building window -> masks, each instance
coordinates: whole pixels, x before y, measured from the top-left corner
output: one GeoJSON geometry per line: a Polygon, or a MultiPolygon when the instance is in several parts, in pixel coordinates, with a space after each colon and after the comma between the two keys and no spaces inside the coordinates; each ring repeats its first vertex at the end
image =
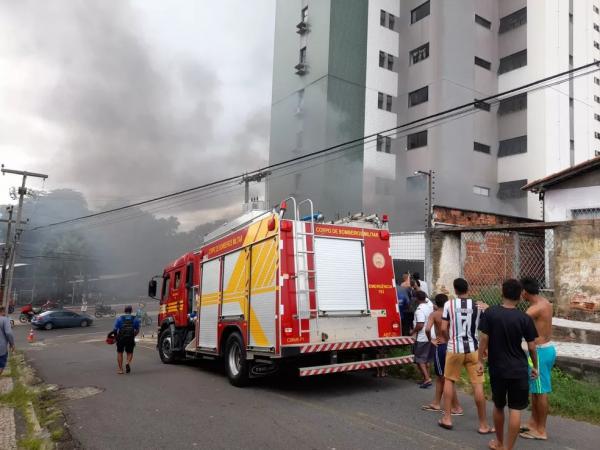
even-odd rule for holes
{"type": "Polygon", "coordinates": [[[378,94],[378,108],[380,109],[384,109],[388,111],[392,111],[392,97],[391,95],[387,95],[380,92],[378,94]]]}
{"type": "Polygon", "coordinates": [[[594,30],[596,31],[600,31],[600,26],[598,24],[594,23],[593,26],[594,30]]]}
{"type": "Polygon", "coordinates": [[[594,95],[594,100],[596,103],[600,103],[600,97],[596,95],[594,95]]]}
{"type": "Polygon", "coordinates": [[[389,13],[388,16],[388,28],[392,30],[394,30],[395,26],[395,17],[393,14],[389,13]]]}
{"type": "Polygon", "coordinates": [[[594,132],[594,136],[596,139],[600,139],[600,132],[594,132]]]}
{"type": "Polygon", "coordinates": [[[598,85],[600,85],[600,78],[596,77],[594,77],[594,83],[598,85]]]}
{"type": "Polygon", "coordinates": [[[424,87],[409,93],[408,96],[408,106],[411,107],[428,101],[428,86],[424,87]]]}
{"type": "Polygon", "coordinates": [[[600,114],[595,113],[594,115],[594,119],[597,121],[600,121],[600,114]]]}
{"type": "Polygon", "coordinates": [[[480,152],[488,154],[492,153],[491,152],[491,147],[488,145],[478,142],[474,142],[474,151],[480,152]]]}
{"type": "Polygon", "coordinates": [[[413,24],[419,21],[429,15],[430,15],[430,1],[426,1],[426,2],[417,7],[411,11],[411,24],[413,24]]]}
{"type": "Polygon", "coordinates": [[[475,23],[476,23],[488,29],[491,29],[491,22],[488,20],[476,14],[475,15],[475,23]]]}
{"type": "Polygon", "coordinates": [[[305,6],[301,11],[301,22],[306,23],[308,18],[308,6],[305,6]]]}
{"type": "Polygon", "coordinates": [[[600,219],[600,206],[596,207],[581,209],[571,209],[571,216],[573,220],[592,219],[600,219]]]}
{"type": "Polygon", "coordinates": [[[379,55],[379,66],[383,68],[387,68],[389,70],[393,70],[394,66],[394,56],[390,54],[388,54],[380,50],[379,55]]]}
{"type": "Polygon", "coordinates": [[[409,65],[415,64],[429,57],[429,43],[420,46],[416,48],[409,52],[409,65]]]}
{"type": "Polygon", "coordinates": [[[527,107],[527,93],[523,93],[501,100],[498,110],[498,115],[502,115],[526,109],[527,107]]]}
{"type": "Polygon", "coordinates": [[[304,47],[302,47],[299,52],[299,63],[301,64],[305,64],[306,62],[306,56],[307,50],[306,46],[304,47]]]}
{"type": "Polygon", "coordinates": [[[423,147],[428,145],[428,130],[423,131],[407,135],[407,150],[411,150],[416,148],[423,147]]]}
{"type": "Polygon", "coordinates": [[[527,8],[525,7],[506,16],[500,19],[499,34],[501,34],[521,26],[527,23],[527,8]]]}
{"type": "Polygon", "coordinates": [[[384,10],[380,10],[380,25],[389,28],[390,30],[394,30],[395,28],[395,21],[396,17],[392,14],[384,10]]]}
{"type": "Polygon", "coordinates": [[[391,153],[391,137],[387,136],[377,135],[377,141],[376,149],[378,152],[391,153]]]}
{"type": "Polygon", "coordinates": [[[511,55],[501,58],[498,70],[498,74],[502,74],[519,68],[527,65],[527,50],[522,50],[511,55]]]}
{"type": "Polygon", "coordinates": [[[486,197],[489,196],[490,190],[490,189],[485,187],[479,186],[473,186],[473,193],[477,195],[486,196],[486,197]]]}
{"type": "Polygon", "coordinates": [[[527,179],[522,179],[513,181],[499,183],[499,188],[497,196],[498,198],[503,199],[521,198],[526,196],[526,192],[520,189],[527,184],[527,179]]]}
{"type": "Polygon", "coordinates": [[[598,7],[594,5],[593,7],[593,11],[597,14],[599,14],[600,12],[599,8],[598,7]]]}
{"type": "Polygon", "coordinates": [[[596,49],[600,49],[600,43],[599,43],[596,41],[595,40],[593,44],[596,49]]]}
{"type": "Polygon", "coordinates": [[[573,66],[573,55],[569,55],[569,65],[572,66],[573,66]]]}
{"type": "Polygon", "coordinates": [[[475,55],[474,60],[475,65],[479,66],[488,70],[492,69],[491,68],[491,62],[485,60],[476,56],[475,55]]]}
{"type": "Polygon", "coordinates": [[[498,154],[498,158],[503,157],[519,154],[526,153],[527,151],[527,135],[517,137],[500,141],[499,146],[498,154]]]}

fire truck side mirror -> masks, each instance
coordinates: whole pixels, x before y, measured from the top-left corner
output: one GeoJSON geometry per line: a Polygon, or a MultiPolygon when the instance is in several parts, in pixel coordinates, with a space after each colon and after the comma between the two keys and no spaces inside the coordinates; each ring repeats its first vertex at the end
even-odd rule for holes
{"type": "Polygon", "coordinates": [[[157,282],[156,280],[152,280],[149,282],[148,289],[148,296],[152,298],[156,298],[157,288],[157,282]]]}

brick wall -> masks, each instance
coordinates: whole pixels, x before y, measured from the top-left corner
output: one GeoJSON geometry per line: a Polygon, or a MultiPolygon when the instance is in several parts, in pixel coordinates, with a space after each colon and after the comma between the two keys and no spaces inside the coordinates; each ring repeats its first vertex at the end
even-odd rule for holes
{"type": "Polygon", "coordinates": [[[487,225],[495,225],[517,223],[531,222],[531,220],[523,218],[518,218],[487,213],[449,208],[440,206],[434,206],[434,221],[440,223],[464,226],[487,225]]]}

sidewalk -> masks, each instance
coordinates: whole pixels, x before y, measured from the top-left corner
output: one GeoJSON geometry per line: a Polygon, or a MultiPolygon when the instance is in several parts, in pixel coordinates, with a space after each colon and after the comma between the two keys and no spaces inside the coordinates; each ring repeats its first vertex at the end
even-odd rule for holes
{"type": "MultiPolygon", "coordinates": [[[[14,408],[6,406],[0,406],[0,449],[12,450],[17,448],[16,441],[16,432],[14,408]]],[[[13,381],[10,375],[10,369],[8,366],[0,377],[0,395],[4,395],[10,393],[13,388],[13,381]]]]}

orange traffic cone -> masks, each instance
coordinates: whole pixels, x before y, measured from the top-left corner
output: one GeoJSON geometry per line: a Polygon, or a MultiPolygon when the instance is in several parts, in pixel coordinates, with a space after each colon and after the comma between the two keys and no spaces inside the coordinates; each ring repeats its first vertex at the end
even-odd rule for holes
{"type": "Polygon", "coordinates": [[[29,343],[32,343],[34,341],[35,337],[34,333],[33,328],[31,328],[29,333],[27,339],[29,343]]]}

